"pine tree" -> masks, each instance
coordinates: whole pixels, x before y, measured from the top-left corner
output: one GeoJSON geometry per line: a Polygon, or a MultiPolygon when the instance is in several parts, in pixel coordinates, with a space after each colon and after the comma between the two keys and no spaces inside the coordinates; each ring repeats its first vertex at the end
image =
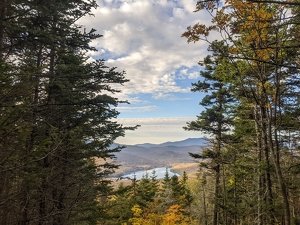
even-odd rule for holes
{"type": "MultiPolygon", "coordinates": [[[[201,154],[194,154],[190,153],[191,157],[197,158],[210,159],[210,165],[207,167],[215,171],[215,186],[214,213],[213,224],[215,225],[220,222],[220,212],[221,178],[221,172],[223,164],[222,147],[226,140],[226,132],[230,130],[230,126],[234,123],[230,117],[230,105],[234,100],[234,99],[230,90],[230,86],[228,86],[223,82],[222,71],[218,67],[223,61],[222,57],[215,57],[215,59],[208,55],[203,61],[203,65],[205,65],[205,70],[200,72],[201,76],[205,79],[192,84],[193,88],[192,91],[194,92],[198,91],[203,92],[211,92],[203,98],[200,104],[205,107],[205,110],[198,116],[196,121],[188,122],[186,127],[184,127],[185,130],[200,131],[213,135],[213,145],[212,149],[207,149],[201,154]]],[[[222,43],[215,42],[211,47],[212,51],[213,51],[215,47],[224,44],[222,43]]]]}
{"type": "MultiPolygon", "coordinates": [[[[299,83],[296,82],[299,68],[298,58],[299,52],[299,36],[295,36],[295,32],[298,28],[299,6],[295,3],[285,4],[273,1],[245,1],[229,0],[226,5],[220,5],[220,1],[199,1],[196,6],[197,11],[206,10],[212,17],[211,24],[207,25],[199,23],[189,27],[183,36],[187,37],[189,42],[203,40],[211,44],[209,37],[212,31],[219,31],[227,48],[227,52],[222,48],[218,48],[219,55],[227,59],[232,67],[231,76],[226,81],[236,86],[235,87],[239,104],[237,108],[236,133],[246,130],[242,124],[248,126],[249,133],[244,133],[240,141],[253,134],[252,143],[248,140],[243,142],[242,155],[246,152],[247,156],[251,155],[251,161],[256,161],[257,187],[256,192],[258,196],[257,215],[255,219],[258,224],[276,224],[277,217],[284,217],[284,224],[291,224],[291,215],[288,182],[290,180],[285,161],[288,156],[284,150],[284,143],[290,143],[283,134],[290,133],[285,125],[288,120],[298,123],[296,117],[291,117],[290,110],[297,111],[294,103],[298,102],[299,83]],[[276,208],[276,204],[283,205],[276,208]]],[[[249,180],[254,177],[249,172],[249,180]]],[[[296,130],[290,126],[295,135],[296,130]]]]}
{"type": "Polygon", "coordinates": [[[138,184],[136,196],[137,200],[138,199],[137,203],[139,206],[143,208],[147,207],[148,204],[153,202],[154,200],[155,195],[158,191],[159,190],[158,186],[158,182],[155,177],[155,173],[154,173],[151,178],[147,173],[141,179],[138,184]]]}
{"type": "Polygon", "coordinates": [[[89,63],[84,52],[95,49],[89,45],[91,41],[100,36],[93,29],[89,32],[83,31],[76,23],[80,17],[90,14],[92,8],[96,7],[96,1],[70,1],[55,0],[47,1],[6,1],[1,6],[1,22],[0,26],[1,54],[0,70],[1,88],[0,92],[1,100],[0,143],[0,152],[8,152],[1,155],[1,170],[0,201],[6,203],[0,206],[1,223],[6,224],[66,224],[84,221],[94,224],[104,211],[102,204],[110,192],[109,181],[105,179],[117,166],[109,160],[114,158],[114,153],[120,151],[122,147],[111,149],[111,145],[117,137],[124,135],[124,130],[133,128],[122,126],[113,120],[119,115],[115,108],[121,102],[111,95],[119,90],[110,86],[124,83],[128,81],[124,76],[125,72],[119,72],[114,68],[108,68],[102,59],[89,63]],[[17,59],[18,65],[13,61],[17,59]]]}
{"type": "Polygon", "coordinates": [[[186,172],[187,171],[184,171],[181,178],[180,183],[180,184],[182,188],[182,193],[180,199],[180,204],[186,211],[190,211],[191,204],[192,204],[194,199],[192,195],[191,191],[188,185],[188,176],[186,172]]]}

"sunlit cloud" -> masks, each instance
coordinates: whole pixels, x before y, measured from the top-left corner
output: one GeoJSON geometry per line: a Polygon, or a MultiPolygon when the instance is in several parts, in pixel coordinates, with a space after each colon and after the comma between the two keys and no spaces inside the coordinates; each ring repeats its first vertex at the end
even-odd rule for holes
{"type": "Polygon", "coordinates": [[[184,100],[188,100],[191,98],[181,98],[177,97],[174,95],[170,93],[165,93],[159,92],[161,93],[157,93],[153,94],[152,98],[153,97],[155,99],[165,100],[176,101],[184,100]]]}
{"type": "Polygon", "coordinates": [[[161,0],[118,1],[98,0],[99,7],[93,12],[96,16],[83,18],[79,23],[86,24],[86,27],[95,28],[103,37],[96,40],[92,43],[99,51],[90,55],[95,58],[106,59],[108,66],[115,66],[122,70],[126,70],[126,76],[131,82],[123,86],[122,90],[125,96],[136,93],[156,93],[162,91],[166,91],[176,93],[186,92],[186,89],[180,86],[178,82],[179,76],[175,74],[185,74],[179,79],[193,79],[198,77],[195,71],[190,71],[197,63],[197,62],[207,54],[207,43],[198,43],[197,45],[187,44],[186,39],[181,37],[187,26],[195,23],[201,21],[205,23],[209,17],[201,14],[194,13],[196,0],[173,1],[161,0]],[[186,69],[182,70],[183,65],[186,69]]]}
{"type": "Polygon", "coordinates": [[[159,144],[165,142],[166,140],[170,141],[174,141],[183,140],[189,138],[205,137],[205,134],[198,132],[189,132],[184,130],[182,126],[186,126],[186,122],[196,119],[192,118],[186,117],[188,118],[122,118],[117,121],[125,126],[130,126],[141,125],[137,130],[133,131],[126,131],[126,138],[118,138],[116,142],[122,144],[140,144],[145,142],[159,144]]]}
{"type": "Polygon", "coordinates": [[[155,106],[149,106],[133,107],[125,107],[119,106],[121,107],[117,107],[117,110],[120,112],[139,112],[152,111],[157,109],[159,107],[155,106]]]}
{"type": "MultiPolygon", "coordinates": [[[[198,62],[208,54],[207,50],[208,44],[203,42],[195,44],[188,44],[186,39],[180,36],[185,32],[187,27],[198,22],[209,25],[210,21],[209,13],[194,13],[197,0],[183,0],[179,1],[173,0],[97,0],[99,7],[93,11],[94,16],[88,16],[77,22],[83,25],[83,29],[89,30],[94,27],[102,37],[90,43],[99,51],[87,53],[94,59],[105,59],[108,67],[117,67],[117,71],[126,71],[125,77],[131,81],[121,86],[116,85],[116,89],[122,91],[114,94],[115,98],[129,101],[130,105],[122,104],[116,108],[122,117],[152,117],[148,119],[135,119],[123,120],[126,124],[131,121],[133,125],[138,124],[143,125],[136,131],[127,131],[125,139],[119,139],[123,142],[139,143],[144,141],[158,143],[167,140],[176,140],[193,136],[193,132],[187,132],[182,129],[186,121],[192,120],[187,118],[178,118],[174,119],[168,118],[152,118],[159,116],[164,117],[168,115],[173,116],[190,115],[197,115],[200,95],[190,95],[191,83],[200,77],[198,62]],[[190,108],[195,103],[195,109],[190,108]]],[[[197,133],[195,136],[202,136],[197,133]]]]}

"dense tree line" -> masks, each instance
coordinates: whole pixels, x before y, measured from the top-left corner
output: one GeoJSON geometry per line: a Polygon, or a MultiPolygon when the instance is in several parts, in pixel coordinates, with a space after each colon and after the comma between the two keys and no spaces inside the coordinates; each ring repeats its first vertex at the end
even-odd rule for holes
{"type": "Polygon", "coordinates": [[[131,184],[126,186],[121,182],[114,192],[108,204],[110,205],[107,215],[108,216],[104,224],[110,225],[123,224],[133,224],[137,225],[141,224],[158,225],[163,225],[176,224],[187,225],[200,224],[196,213],[191,211],[194,197],[188,182],[188,177],[186,173],[179,179],[178,175],[169,176],[168,171],[166,171],[164,178],[159,180],[156,177],[155,172],[150,176],[147,174],[138,181],[136,178],[132,179],[131,184]]]}
{"type": "Polygon", "coordinates": [[[299,178],[299,137],[300,114],[299,40],[299,5],[297,1],[280,2],[272,1],[252,1],[228,0],[223,3],[219,1],[198,1],[195,11],[206,11],[212,17],[211,24],[204,24],[198,23],[189,27],[183,35],[190,42],[204,41],[208,43],[211,54],[203,60],[204,71],[200,72],[201,80],[193,85],[192,91],[200,91],[209,93],[200,104],[206,108],[196,120],[187,123],[186,129],[206,132],[212,135],[212,146],[200,154],[192,154],[196,158],[205,159],[206,163],[202,163],[203,173],[215,180],[214,187],[213,206],[209,211],[203,212],[208,219],[204,224],[282,224],[287,225],[300,223],[299,197],[300,193],[299,178]],[[219,36],[218,42],[210,39],[212,35],[219,36]]]}
{"type": "Polygon", "coordinates": [[[89,45],[91,41],[100,37],[94,30],[86,31],[76,23],[80,18],[91,14],[91,10],[97,6],[95,0],[2,0],[0,4],[0,224],[96,224],[99,218],[103,217],[105,209],[104,203],[111,190],[107,177],[117,166],[110,160],[121,147],[110,149],[111,145],[118,136],[124,135],[124,131],[131,127],[124,127],[113,120],[119,115],[115,108],[121,101],[114,97],[116,84],[123,84],[128,81],[124,76],[124,72],[119,72],[114,68],[108,68],[103,60],[89,61],[86,52],[95,49],[89,45]],[[101,163],[96,164],[95,159],[102,159],[101,163]]]}

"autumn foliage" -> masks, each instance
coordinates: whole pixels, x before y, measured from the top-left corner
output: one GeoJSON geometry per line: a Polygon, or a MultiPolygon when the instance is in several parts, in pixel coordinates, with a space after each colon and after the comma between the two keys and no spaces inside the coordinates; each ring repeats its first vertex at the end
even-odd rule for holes
{"type": "MultiPolygon", "coordinates": [[[[299,143],[299,68],[299,3],[295,1],[253,1],[237,0],[213,1],[198,1],[196,8],[197,13],[205,13],[211,17],[210,24],[197,23],[189,27],[182,35],[189,42],[206,41],[209,45],[210,57],[217,63],[211,71],[206,68],[201,74],[204,81],[198,84],[207,82],[213,85],[214,81],[205,74],[210,72],[213,77],[231,93],[235,100],[231,105],[233,114],[223,111],[223,114],[234,118],[230,133],[222,132],[219,136],[212,140],[213,144],[221,141],[221,148],[218,152],[214,149],[208,150],[203,155],[193,155],[197,158],[210,158],[211,162],[219,162],[220,171],[203,164],[206,168],[211,170],[216,178],[215,187],[215,207],[213,225],[222,223],[227,224],[299,224],[300,212],[294,197],[300,195],[299,184],[294,182],[297,176],[299,143]],[[246,199],[251,197],[255,199],[251,202],[246,199]],[[252,182],[252,186],[247,185],[252,182]]],[[[189,122],[190,130],[207,130],[214,124],[204,123],[203,111],[195,122],[189,122]]],[[[211,101],[216,107],[221,105],[216,102],[211,101]]],[[[207,107],[205,112],[212,114],[207,107]]],[[[197,91],[205,91],[200,87],[197,91]]],[[[216,92],[212,92],[208,99],[216,92]]]]}

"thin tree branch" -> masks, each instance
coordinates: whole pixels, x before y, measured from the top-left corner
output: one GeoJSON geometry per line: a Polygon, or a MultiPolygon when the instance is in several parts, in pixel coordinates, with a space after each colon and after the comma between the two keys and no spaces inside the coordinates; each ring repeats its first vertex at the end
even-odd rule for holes
{"type": "Polygon", "coordinates": [[[300,5],[300,2],[292,2],[284,1],[268,0],[247,0],[248,2],[259,3],[273,3],[277,4],[292,5],[300,5]]]}

